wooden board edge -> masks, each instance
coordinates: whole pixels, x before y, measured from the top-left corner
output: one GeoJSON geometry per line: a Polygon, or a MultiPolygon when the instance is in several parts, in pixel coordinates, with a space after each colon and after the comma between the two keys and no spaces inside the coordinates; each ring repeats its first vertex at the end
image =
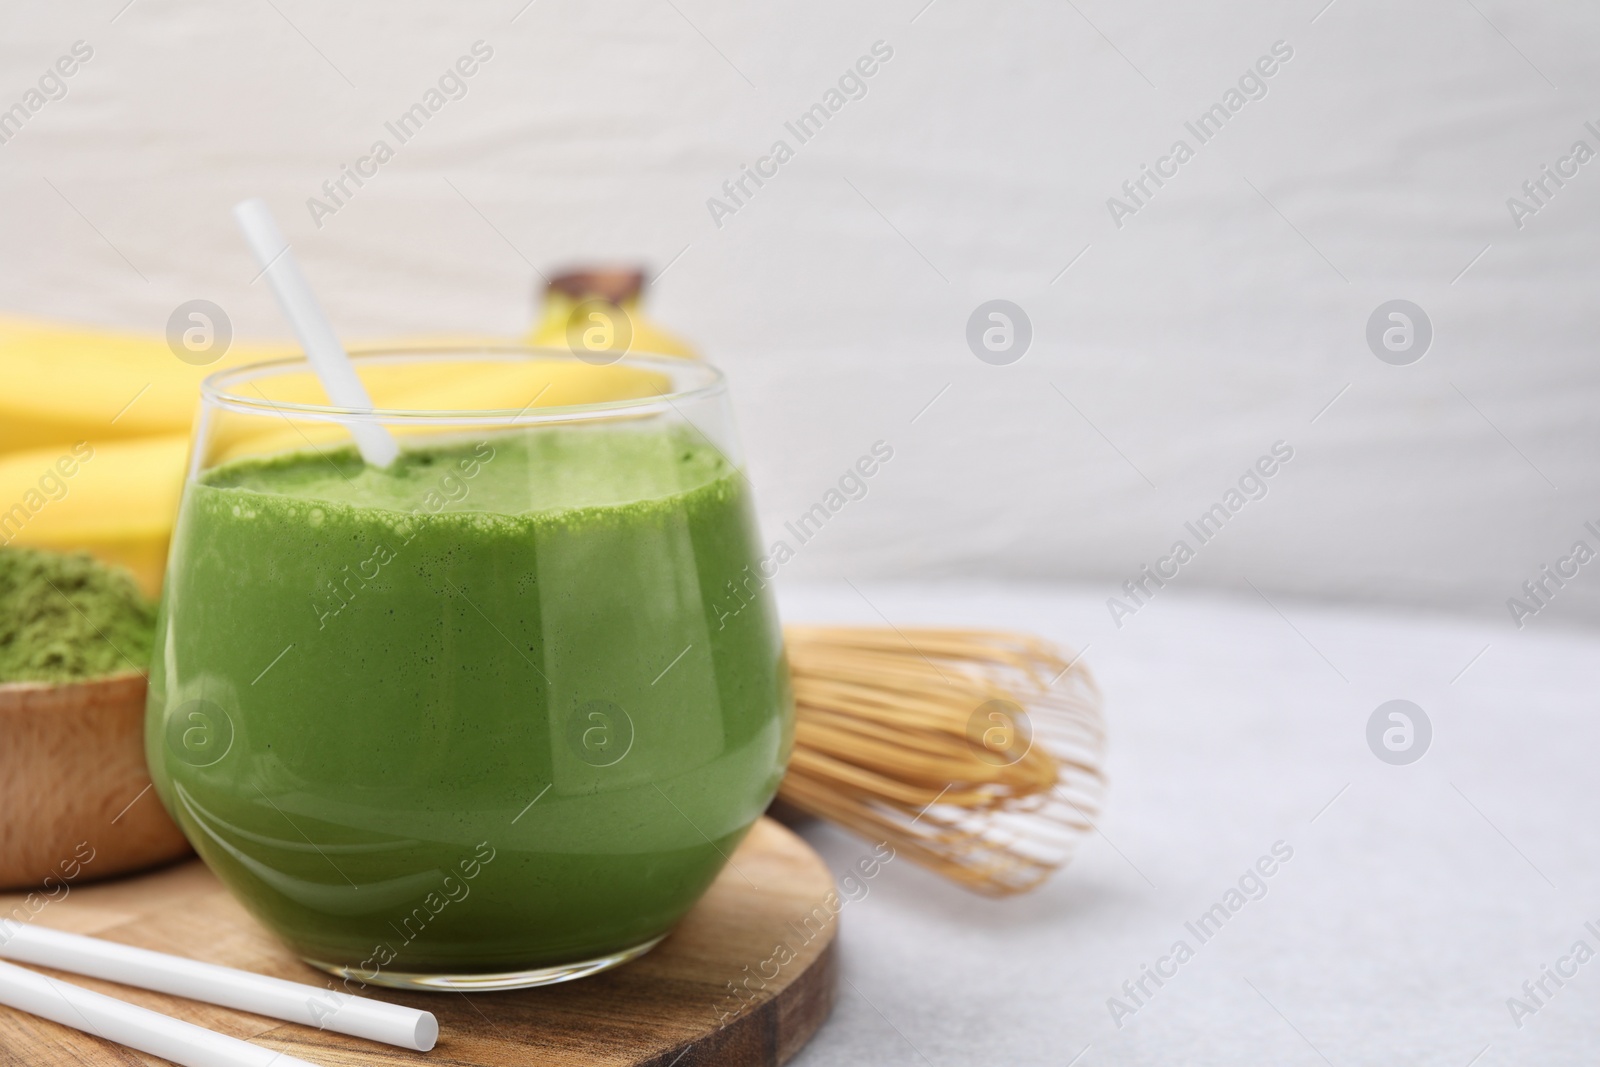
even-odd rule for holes
{"type": "Polygon", "coordinates": [[[640,1067],[701,1067],[731,1063],[779,1067],[798,1053],[829,1018],[836,1000],[839,970],[836,935],[806,970],[777,995],[709,1035],[666,1049],[650,1060],[641,1061],[640,1067]]]}

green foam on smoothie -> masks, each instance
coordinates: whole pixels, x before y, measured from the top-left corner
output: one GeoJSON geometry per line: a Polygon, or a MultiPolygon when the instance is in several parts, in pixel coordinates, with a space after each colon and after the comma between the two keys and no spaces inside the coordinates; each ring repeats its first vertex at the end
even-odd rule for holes
{"type": "Polygon", "coordinates": [[[206,486],[406,513],[421,506],[430,512],[470,512],[514,516],[556,511],[604,508],[660,500],[735,474],[725,457],[689,430],[662,432],[566,429],[530,431],[516,435],[466,439],[406,449],[388,469],[365,466],[353,446],[318,452],[297,451],[266,459],[245,460],[217,468],[205,477],[206,486]],[[476,471],[489,461],[494,465],[494,478],[478,482],[476,471]]]}
{"type": "Polygon", "coordinates": [[[85,554],[68,554],[20,548],[0,549],[0,682],[65,683],[147,668],[151,652],[156,610],[127,573],[102,564],[85,554]]]}

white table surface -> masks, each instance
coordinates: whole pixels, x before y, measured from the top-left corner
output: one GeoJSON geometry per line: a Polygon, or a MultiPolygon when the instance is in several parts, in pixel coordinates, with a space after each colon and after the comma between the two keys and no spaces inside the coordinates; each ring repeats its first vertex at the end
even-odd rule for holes
{"type": "MultiPolygon", "coordinates": [[[[1069,867],[1033,894],[998,902],[975,897],[906,862],[891,863],[841,915],[842,984],[833,1017],[793,1062],[799,1067],[839,1065],[1126,1064],[1440,1065],[1593,1064],[1600,1060],[1600,959],[1591,960],[1517,1027],[1506,1002],[1581,939],[1600,952],[1584,922],[1600,924],[1599,759],[1600,644],[1591,632],[1399,612],[1166,591],[1119,632],[1109,622],[1102,589],[901,586],[857,584],[786,589],[779,595],[786,620],[982,624],[1032,630],[1081,649],[1106,691],[1112,788],[1099,830],[1069,867]],[[1412,699],[1429,714],[1435,734],[1422,760],[1399,768],[1379,761],[1365,744],[1366,720],[1390,698],[1412,699]],[[1254,900],[1203,946],[1185,928],[1280,839],[1295,851],[1254,900]],[[1106,1002],[1182,937],[1196,953],[1119,1029],[1106,1002]]],[[[819,823],[804,832],[838,872],[868,850],[850,835],[819,823]]]]}

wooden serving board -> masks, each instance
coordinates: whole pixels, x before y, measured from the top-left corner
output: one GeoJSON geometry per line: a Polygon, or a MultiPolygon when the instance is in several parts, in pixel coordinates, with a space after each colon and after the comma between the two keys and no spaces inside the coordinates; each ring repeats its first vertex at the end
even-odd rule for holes
{"type": "MultiPolygon", "coordinates": [[[[414,993],[372,988],[369,995],[433,1011],[442,1031],[436,1049],[425,1054],[60,972],[49,974],[326,1067],[361,1064],[496,1067],[503,1065],[649,1065],[653,1067],[776,1065],[788,1060],[820,1026],[832,1006],[838,977],[834,943],[838,920],[827,904],[834,887],[830,872],[809,845],[775,822],[763,817],[700,902],[666,940],[640,959],[609,972],[558,986],[504,993],[414,993]],[[740,998],[729,988],[747,981],[751,992],[740,998]]],[[[152,873],[78,888],[38,911],[35,923],[325,987],[333,980],[302,962],[244,911],[200,862],[192,861],[152,873]]],[[[0,1064],[51,1067],[158,1064],[162,1061],[8,1008],[0,1007],[0,1064]]],[[[22,894],[0,895],[0,916],[9,916],[25,902],[22,894]]]]}

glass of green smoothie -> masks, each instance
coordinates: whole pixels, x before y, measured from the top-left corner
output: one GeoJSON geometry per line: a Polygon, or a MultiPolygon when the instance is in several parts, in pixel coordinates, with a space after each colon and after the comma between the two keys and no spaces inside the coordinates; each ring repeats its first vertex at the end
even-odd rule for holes
{"type": "Polygon", "coordinates": [[[700,897],[775,793],[793,742],[793,706],[782,645],[722,375],[698,361],[632,355],[602,367],[560,352],[515,348],[359,353],[354,362],[376,405],[369,413],[328,407],[307,364],[298,358],[228,370],[207,379],[167,573],[150,682],[145,749],[159,796],[207,864],[257,918],[312,964],[359,985],[462,990],[526,987],[576,978],[626,962],[653,947],[700,897]],[[387,469],[364,464],[351,432],[361,422],[384,425],[402,449],[387,469]]]}

